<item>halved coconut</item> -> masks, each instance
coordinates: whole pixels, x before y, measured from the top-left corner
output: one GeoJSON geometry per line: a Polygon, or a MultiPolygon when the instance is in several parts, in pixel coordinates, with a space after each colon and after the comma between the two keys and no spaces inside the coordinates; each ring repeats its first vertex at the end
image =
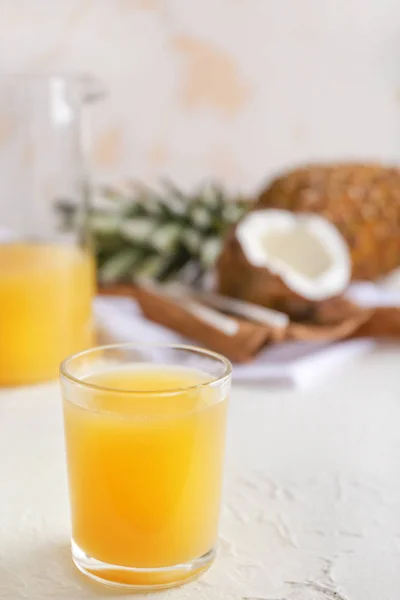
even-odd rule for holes
{"type": "Polygon", "coordinates": [[[346,242],[334,225],[324,218],[313,214],[295,214],[286,210],[264,209],[251,212],[240,221],[235,230],[227,240],[218,263],[219,288],[222,293],[283,311],[298,319],[308,317],[310,309],[314,304],[340,295],[348,286],[351,276],[351,259],[349,249],[346,242]]]}

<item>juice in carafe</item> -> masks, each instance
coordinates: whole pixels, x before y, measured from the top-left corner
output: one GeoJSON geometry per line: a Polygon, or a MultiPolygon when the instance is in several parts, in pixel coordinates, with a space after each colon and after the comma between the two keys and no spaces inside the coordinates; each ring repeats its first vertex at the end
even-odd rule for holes
{"type": "Polygon", "coordinates": [[[57,377],[59,364],[67,355],[93,345],[93,332],[91,306],[94,289],[94,266],[92,257],[79,247],[59,244],[31,243],[16,243],[0,244],[0,386],[27,384],[57,377]]]}

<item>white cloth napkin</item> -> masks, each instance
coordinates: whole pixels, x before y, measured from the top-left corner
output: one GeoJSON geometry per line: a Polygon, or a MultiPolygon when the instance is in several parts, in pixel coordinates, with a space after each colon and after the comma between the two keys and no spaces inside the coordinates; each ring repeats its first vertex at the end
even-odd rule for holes
{"type": "MultiPolygon", "coordinates": [[[[266,348],[252,363],[244,365],[235,365],[233,375],[235,380],[241,382],[263,382],[273,385],[281,385],[302,388],[307,388],[353,358],[371,350],[377,342],[367,339],[356,339],[336,343],[308,342],[288,342],[266,348]]],[[[139,341],[166,343],[190,343],[190,341],[171,330],[148,320],[142,315],[138,306],[133,299],[102,296],[95,300],[95,312],[98,327],[108,341],[116,343],[120,342],[139,341]]],[[[400,306],[400,287],[362,283],[351,286],[348,295],[350,299],[364,306],[400,306]]]]}

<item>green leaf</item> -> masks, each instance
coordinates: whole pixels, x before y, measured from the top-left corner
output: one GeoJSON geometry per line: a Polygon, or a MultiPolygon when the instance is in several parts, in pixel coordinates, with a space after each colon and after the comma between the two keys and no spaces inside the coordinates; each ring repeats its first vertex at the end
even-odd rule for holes
{"type": "Polygon", "coordinates": [[[203,204],[210,210],[215,210],[219,208],[220,202],[220,192],[219,188],[212,183],[208,182],[199,190],[198,197],[203,204]]]}
{"type": "Polygon", "coordinates": [[[148,197],[144,203],[143,204],[143,208],[144,212],[154,217],[159,217],[163,212],[162,206],[159,200],[156,196],[152,195],[153,196],[148,197]]]}
{"type": "Polygon", "coordinates": [[[222,239],[215,237],[211,237],[204,242],[201,248],[200,259],[201,263],[203,267],[208,268],[214,265],[216,260],[220,253],[222,248],[222,239]]]}
{"type": "Polygon", "coordinates": [[[111,283],[116,281],[129,279],[138,254],[134,249],[126,249],[110,257],[109,259],[105,261],[99,269],[99,279],[104,283],[111,283]]]}
{"type": "Polygon", "coordinates": [[[209,211],[203,206],[197,204],[192,207],[190,213],[190,217],[194,225],[195,225],[200,229],[208,229],[212,222],[212,217],[209,211]]]}
{"type": "Polygon", "coordinates": [[[194,254],[198,254],[200,248],[203,241],[203,237],[198,230],[191,228],[186,228],[181,235],[181,241],[185,246],[190,253],[194,254]]]}
{"type": "Polygon", "coordinates": [[[165,188],[169,195],[171,195],[182,201],[186,203],[188,199],[183,193],[172,181],[167,178],[162,178],[161,182],[164,188],[165,188]]]}
{"type": "Polygon", "coordinates": [[[108,236],[119,235],[121,221],[119,216],[114,214],[103,212],[99,212],[91,214],[89,218],[89,226],[95,235],[108,236]]]}
{"type": "Polygon", "coordinates": [[[231,202],[227,202],[224,207],[222,213],[222,218],[231,224],[236,223],[246,211],[246,205],[241,205],[237,203],[231,202]]]}
{"type": "Polygon", "coordinates": [[[180,246],[174,255],[170,256],[167,261],[159,275],[158,278],[161,281],[165,281],[175,279],[182,267],[188,263],[192,257],[191,255],[184,246],[180,246]]]}
{"type": "Polygon", "coordinates": [[[158,228],[154,231],[151,237],[151,245],[157,250],[161,253],[170,253],[175,248],[176,248],[181,236],[181,226],[177,223],[169,223],[158,228]]]}
{"type": "Polygon", "coordinates": [[[165,267],[167,261],[164,257],[157,255],[153,255],[142,261],[135,268],[133,272],[133,280],[146,279],[157,279],[159,275],[165,267]]]}
{"type": "Polygon", "coordinates": [[[102,192],[102,196],[108,200],[110,200],[114,202],[126,202],[126,197],[123,192],[112,186],[103,186],[101,190],[102,192]]]}
{"type": "Polygon", "coordinates": [[[120,227],[121,236],[125,239],[134,244],[142,244],[148,241],[151,235],[155,228],[154,220],[147,218],[139,218],[135,219],[125,220],[120,227]]]}

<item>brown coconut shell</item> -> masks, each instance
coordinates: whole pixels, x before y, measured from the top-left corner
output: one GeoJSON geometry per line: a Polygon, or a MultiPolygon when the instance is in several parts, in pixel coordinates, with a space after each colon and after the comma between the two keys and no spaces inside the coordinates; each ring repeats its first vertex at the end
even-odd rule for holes
{"type": "Polygon", "coordinates": [[[314,213],[325,217],[335,225],[345,238],[351,251],[353,280],[373,280],[388,273],[400,265],[400,170],[376,164],[360,164],[313,165],[291,171],[275,179],[259,196],[255,209],[268,208],[283,209],[300,213],[305,212],[314,213]]]}

